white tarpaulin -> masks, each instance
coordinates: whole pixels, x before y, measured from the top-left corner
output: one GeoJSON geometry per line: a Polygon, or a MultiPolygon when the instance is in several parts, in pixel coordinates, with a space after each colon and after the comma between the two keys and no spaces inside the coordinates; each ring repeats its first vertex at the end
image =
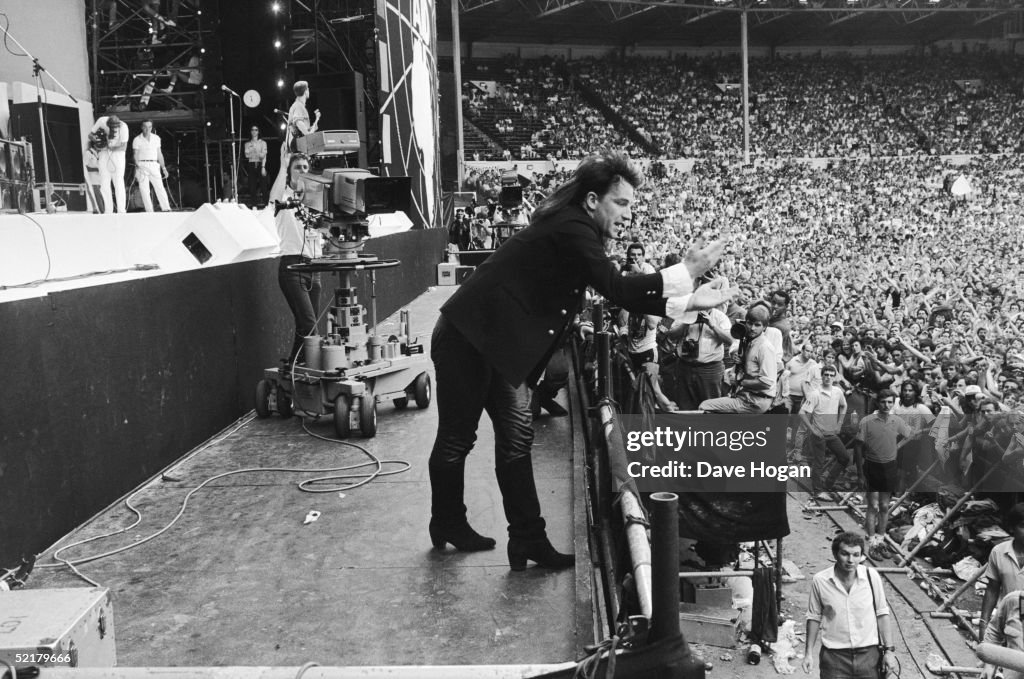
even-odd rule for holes
{"type": "Polygon", "coordinates": [[[972,187],[969,180],[964,175],[960,175],[951,186],[950,191],[953,196],[965,196],[972,192],[972,187]]]}

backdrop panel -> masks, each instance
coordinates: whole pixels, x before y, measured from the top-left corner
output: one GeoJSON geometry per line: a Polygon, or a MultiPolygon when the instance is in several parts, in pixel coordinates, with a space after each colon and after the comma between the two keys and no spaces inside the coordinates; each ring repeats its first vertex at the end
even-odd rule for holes
{"type": "Polygon", "coordinates": [[[412,181],[412,206],[409,216],[418,229],[440,227],[440,156],[438,136],[438,78],[436,56],[435,0],[377,0],[376,26],[378,30],[379,88],[381,144],[384,173],[388,176],[408,175],[412,181]]]}

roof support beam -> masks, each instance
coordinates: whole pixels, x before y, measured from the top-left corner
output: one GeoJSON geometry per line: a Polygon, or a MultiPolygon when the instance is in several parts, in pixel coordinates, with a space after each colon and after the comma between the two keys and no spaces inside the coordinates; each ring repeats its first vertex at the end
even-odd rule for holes
{"type": "Polygon", "coordinates": [[[975,20],[974,25],[976,26],[995,18],[1009,14],[1011,13],[1007,11],[996,11],[998,12],[993,12],[985,16],[979,18],[975,20]]]}
{"type": "Polygon", "coordinates": [[[748,6],[731,4],[724,5],[698,0],[685,0],[681,2],[670,0],[604,0],[605,2],[632,5],[645,5],[704,11],[741,12],[771,14],[784,14],[823,13],[832,14],[855,13],[889,13],[893,14],[910,13],[947,14],[990,14],[993,8],[978,6],[944,6],[936,7],[926,2],[913,1],[892,6],[886,6],[870,0],[847,6],[829,7],[817,0],[813,0],[809,6],[796,8],[790,6],[782,7],[754,3],[748,6]]]}
{"type": "Polygon", "coordinates": [[[539,11],[534,17],[538,19],[552,15],[578,5],[583,4],[584,0],[538,0],[537,5],[539,11]]]}
{"type": "Polygon", "coordinates": [[[611,12],[613,18],[612,22],[620,22],[652,10],[657,8],[651,5],[631,5],[609,4],[607,6],[611,12]]]}
{"type": "Polygon", "coordinates": [[[698,22],[704,19],[721,13],[721,10],[713,10],[709,11],[702,11],[695,15],[688,18],[684,21],[684,25],[698,22]]]}
{"type": "Polygon", "coordinates": [[[495,4],[503,0],[459,0],[459,7],[461,12],[466,13],[483,8],[484,7],[495,4]]]}

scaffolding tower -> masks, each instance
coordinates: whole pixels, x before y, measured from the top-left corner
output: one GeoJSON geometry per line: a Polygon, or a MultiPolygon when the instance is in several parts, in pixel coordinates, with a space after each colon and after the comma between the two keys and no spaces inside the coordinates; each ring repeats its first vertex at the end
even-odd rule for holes
{"type": "Polygon", "coordinates": [[[195,202],[182,197],[182,182],[191,188],[197,182],[204,201],[213,199],[207,144],[211,119],[220,117],[219,89],[211,102],[211,82],[219,83],[221,66],[219,43],[212,29],[217,15],[217,0],[87,0],[93,104],[97,116],[114,114],[133,127],[149,118],[162,139],[164,154],[172,174],[167,187],[174,200],[176,182],[178,202],[195,202]]]}
{"type": "Polygon", "coordinates": [[[379,163],[380,153],[377,114],[378,106],[376,18],[376,0],[289,0],[286,16],[289,52],[284,66],[295,80],[318,78],[321,82],[336,75],[361,74],[363,90],[356,95],[363,99],[366,113],[365,120],[369,161],[370,165],[379,163]]]}

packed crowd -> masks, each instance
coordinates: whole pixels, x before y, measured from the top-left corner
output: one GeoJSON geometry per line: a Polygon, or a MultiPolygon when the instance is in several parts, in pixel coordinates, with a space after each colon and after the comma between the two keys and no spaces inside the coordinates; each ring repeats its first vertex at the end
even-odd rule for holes
{"type": "Polygon", "coordinates": [[[463,99],[470,120],[486,131],[492,128],[513,159],[574,159],[584,157],[592,148],[613,147],[636,153],[638,148],[598,111],[586,103],[579,92],[569,86],[552,59],[525,61],[508,57],[499,68],[490,70],[481,76],[492,79],[497,85],[495,94],[470,86],[463,99]]]}
{"type": "Polygon", "coordinates": [[[824,357],[836,339],[860,340],[862,350],[874,355],[875,371],[893,375],[887,383],[897,387],[907,379],[921,382],[928,405],[974,384],[1009,407],[1016,407],[1024,381],[1024,240],[1019,233],[1024,216],[1020,157],[978,157],[964,166],[946,165],[934,159],[895,159],[867,162],[843,161],[818,170],[807,164],[784,162],[743,172],[711,163],[700,164],[690,173],[672,173],[651,181],[639,192],[640,202],[631,239],[646,245],[649,259],[656,262],[699,238],[725,238],[733,242],[733,252],[721,265],[721,273],[743,286],[755,298],[781,288],[791,293],[789,320],[796,342],[808,341],[817,355],[824,357]],[[969,195],[959,199],[947,191],[952,179],[962,176],[974,189],[969,195]]]}
{"type": "MultiPolygon", "coordinates": [[[[937,52],[927,55],[800,57],[749,60],[751,151],[753,157],[865,157],[1016,152],[1024,148],[1024,58],[992,53],[969,54],[937,52]]],[[[526,119],[544,122],[527,144],[511,133],[520,126],[501,109],[491,115],[501,123],[497,141],[510,147],[512,158],[546,157],[545,145],[555,158],[575,158],[603,146],[627,149],[636,157],[641,153],[595,109],[581,101],[578,84],[585,84],[622,116],[626,124],[656,146],[664,157],[736,158],[742,147],[741,76],[738,56],[700,58],[609,57],[568,62],[507,60],[500,70],[502,89],[497,97],[474,96],[468,103],[469,116],[485,120],[487,112],[498,106],[526,119]],[[569,86],[562,69],[567,69],[577,87],[569,86]]]]}
{"type": "MultiPolygon", "coordinates": [[[[945,412],[955,426],[978,418],[980,412],[1024,412],[1024,240],[1019,233],[1024,220],[1024,169],[1019,156],[979,156],[962,165],[926,157],[822,162],[769,161],[747,168],[708,161],[699,162],[690,173],[671,169],[650,175],[637,193],[633,225],[622,238],[620,258],[625,267],[636,259],[625,252],[625,243],[641,243],[645,262],[658,266],[699,240],[724,239],[732,246],[716,272],[741,285],[745,304],[728,310],[730,322],[742,317],[742,306],[785,292],[786,364],[800,353],[802,362],[837,366],[836,384],[865,396],[855,408],[861,417],[874,409],[874,399],[882,388],[900,394],[908,384],[932,417],[945,412]]],[[[538,199],[565,178],[565,170],[536,175],[524,194],[538,199]]],[[[998,419],[1000,430],[985,444],[1005,448],[1024,420],[998,419]]],[[[948,471],[965,474],[975,456],[958,451],[948,471]]],[[[781,398],[795,403],[812,384],[788,384],[781,398]]],[[[949,426],[939,439],[939,453],[951,453],[949,426]]],[[[674,394],[668,386],[661,397],[666,407],[674,394]]]]}

